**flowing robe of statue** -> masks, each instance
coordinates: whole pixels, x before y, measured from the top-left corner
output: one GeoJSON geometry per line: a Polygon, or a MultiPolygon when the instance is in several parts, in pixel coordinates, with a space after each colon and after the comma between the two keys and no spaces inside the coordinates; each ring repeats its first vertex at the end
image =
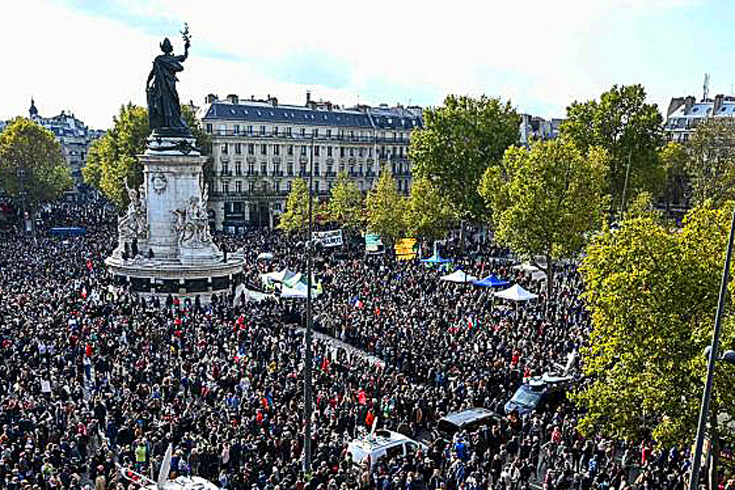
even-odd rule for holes
{"type": "Polygon", "coordinates": [[[160,129],[170,129],[171,136],[190,136],[190,130],[181,115],[181,110],[179,98],[176,88],[177,78],[175,74],[184,70],[182,63],[187,59],[189,45],[187,40],[184,55],[173,55],[171,44],[167,38],[160,46],[164,53],[155,58],[152,70],[148,78],[147,95],[150,128],[154,131],[160,129]]]}

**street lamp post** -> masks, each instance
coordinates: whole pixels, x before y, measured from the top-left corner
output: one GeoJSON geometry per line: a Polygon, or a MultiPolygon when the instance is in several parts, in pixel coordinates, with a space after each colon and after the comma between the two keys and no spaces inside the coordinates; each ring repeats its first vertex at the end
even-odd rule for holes
{"type": "Polygon", "coordinates": [[[312,256],[314,245],[312,237],[313,222],[312,217],[313,169],[314,133],[311,137],[309,171],[308,200],[308,236],[305,244],[307,259],[307,296],[305,342],[304,392],[304,448],[303,471],[306,476],[311,470],[311,448],[312,388],[312,273],[312,256]]]}
{"type": "MultiPolygon", "coordinates": [[[[732,219],[723,271],[713,334],[707,357],[708,357],[707,374],[699,415],[693,462],[689,490],[697,490],[699,479],[700,468],[706,425],[711,399],[715,365],[718,355],[719,342],[721,327],[721,321],[726,298],[735,229],[735,210],[732,219]]],[[[725,356],[735,357],[729,350],[725,356]]]]}

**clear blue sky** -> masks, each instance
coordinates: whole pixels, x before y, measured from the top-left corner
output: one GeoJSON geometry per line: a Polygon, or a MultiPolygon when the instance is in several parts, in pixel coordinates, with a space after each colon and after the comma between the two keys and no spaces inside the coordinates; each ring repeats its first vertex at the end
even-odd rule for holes
{"type": "Polygon", "coordinates": [[[32,96],[43,115],[53,115],[66,108],[94,127],[108,127],[119,106],[128,101],[144,104],[144,82],[163,36],[170,36],[177,50],[183,49],[178,31],[187,20],[193,36],[191,56],[180,78],[181,99],[201,103],[206,94],[276,95],[282,103],[303,103],[305,91],[343,105],[390,103],[438,105],[447,93],[497,96],[510,100],[521,111],[548,117],[562,117],[569,102],[594,98],[613,84],[641,83],[664,112],[671,96],[701,95],[704,73],[711,72],[711,93],[731,93],[735,78],[735,34],[730,33],[735,17],[735,2],[694,0],[474,1],[437,2],[377,0],[369,4],[328,1],[271,2],[150,0],[25,0],[5,9],[0,21],[0,30],[15,46],[5,50],[0,95],[0,120],[26,113],[32,96]]]}

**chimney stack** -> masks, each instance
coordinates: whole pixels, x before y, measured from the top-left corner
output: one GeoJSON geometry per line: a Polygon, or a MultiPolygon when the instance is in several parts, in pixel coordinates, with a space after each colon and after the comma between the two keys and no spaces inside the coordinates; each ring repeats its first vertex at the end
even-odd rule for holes
{"type": "Polygon", "coordinates": [[[695,102],[695,97],[693,96],[687,96],[685,100],[685,110],[687,114],[690,111],[693,106],[695,102]]]}
{"type": "Polygon", "coordinates": [[[712,115],[715,115],[719,110],[722,106],[724,99],[724,94],[719,94],[715,96],[713,110],[712,115]]]}
{"type": "Polygon", "coordinates": [[[234,105],[236,105],[239,103],[239,99],[238,95],[234,94],[230,94],[227,96],[227,100],[234,105]]]}

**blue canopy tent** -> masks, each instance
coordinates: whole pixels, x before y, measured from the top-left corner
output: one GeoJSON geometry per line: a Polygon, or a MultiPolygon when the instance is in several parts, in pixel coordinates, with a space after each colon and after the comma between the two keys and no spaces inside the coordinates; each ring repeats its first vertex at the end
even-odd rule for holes
{"type": "Polygon", "coordinates": [[[505,280],[499,278],[493,274],[492,274],[480,280],[474,281],[473,280],[473,284],[477,286],[494,288],[495,287],[504,287],[509,285],[509,282],[505,280]]]}
{"type": "Polygon", "coordinates": [[[434,264],[442,264],[451,262],[451,259],[441,258],[438,253],[433,253],[435,254],[430,257],[425,259],[421,259],[421,262],[425,263],[434,264]]]}

